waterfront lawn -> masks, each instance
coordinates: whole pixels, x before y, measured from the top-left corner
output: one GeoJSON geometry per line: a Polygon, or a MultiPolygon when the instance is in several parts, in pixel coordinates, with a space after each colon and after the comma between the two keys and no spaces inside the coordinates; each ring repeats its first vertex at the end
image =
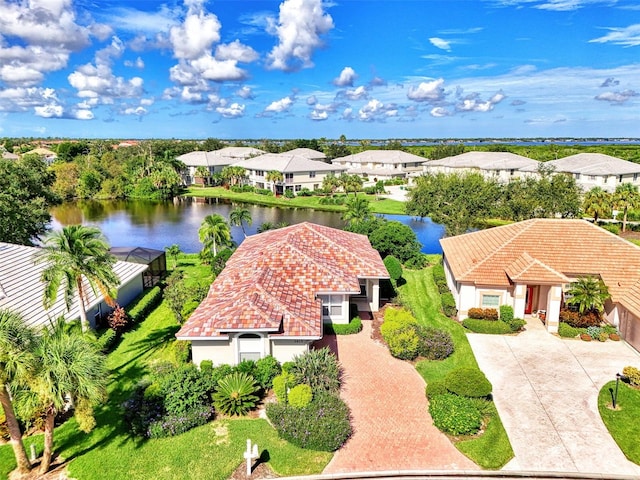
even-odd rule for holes
{"type": "MultiPolygon", "coordinates": [[[[111,374],[108,389],[109,396],[107,402],[96,410],[96,428],[89,434],[80,433],[74,418],[55,429],[54,446],[55,452],[68,461],[69,476],[80,480],[143,479],[227,479],[243,461],[242,452],[246,447],[246,438],[253,439],[267,458],[269,466],[280,476],[319,474],[333,456],[329,453],[300,449],[278,438],[277,432],[263,419],[217,420],[178,436],[154,440],[142,440],[131,436],[122,420],[122,404],[130,395],[134,387],[146,374],[150,365],[162,361],[176,361],[175,334],[179,327],[169,309],[163,301],[146,319],[124,335],[117,348],[107,356],[107,364],[111,374]]],[[[0,447],[0,478],[5,478],[15,466],[13,451],[8,444],[0,447]]],[[[200,276],[198,262],[190,260],[194,255],[179,258],[180,268],[185,269],[185,278],[200,276]]],[[[38,455],[42,454],[42,434],[26,438],[27,452],[31,443],[35,443],[38,455]]]]}
{"type": "MultiPolygon", "coordinates": [[[[428,267],[421,270],[405,270],[403,274],[406,283],[399,287],[400,300],[411,308],[415,316],[421,324],[448,331],[454,340],[455,350],[451,356],[442,361],[432,361],[424,360],[417,363],[416,368],[427,383],[443,379],[448,372],[459,367],[478,367],[475,357],[466,336],[464,328],[458,323],[443,315],[440,311],[440,298],[432,274],[432,267],[428,267]]],[[[504,466],[513,456],[513,451],[494,404],[492,406],[486,429],[482,435],[473,438],[453,439],[456,447],[481,467],[489,469],[498,469],[504,466]]],[[[432,264],[438,256],[429,256],[432,264]]]]}
{"type": "MultiPolygon", "coordinates": [[[[292,208],[305,208],[323,211],[343,212],[347,208],[343,205],[326,205],[320,204],[320,199],[325,198],[318,196],[300,196],[290,199],[283,196],[278,197],[258,194],[251,192],[234,192],[221,187],[190,187],[187,191],[186,195],[196,197],[221,198],[243,203],[292,208]]],[[[377,198],[373,195],[368,195],[361,193],[357,195],[368,199],[369,200],[372,213],[383,214],[397,215],[405,214],[405,207],[404,202],[381,197],[377,198]]]]}
{"type": "Polygon", "coordinates": [[[611,381],[602,387],[599,393],[598,402],[598,406],[601,417],[609,432],[627,458],[636,464],[640,464],[640,442],[638,442],[638,420],[640,417],[640,390],[632,388],[627,384],[620,382],[618,391],[617,402],[617,411],[610,408],[612,402],[610,389],[615,389],[615,381],[611,381]]]}

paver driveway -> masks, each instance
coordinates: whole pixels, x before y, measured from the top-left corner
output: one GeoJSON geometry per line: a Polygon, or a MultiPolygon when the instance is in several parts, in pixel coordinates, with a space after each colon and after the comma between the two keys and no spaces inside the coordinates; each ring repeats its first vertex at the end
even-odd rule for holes
{"type": "Polygon", "coordinates": [[[616,376],[626,364],[640,366],[640,354],[623,342],[585,342],[560,338],[549,334],[538,320],[530,319],[526,331],[516,336],[467,334],[479,365],[493,384],[494,400],[514,450],[515,457],[504,469],[513,470],[571,472],[632,475],[640,476],[640,467],[627,460],[608,432],[600,417],[597,406],[598,393],[601,387],[616,376]]]}
{"type": "Polygon", "coordinates": [[[424,381],[411,364],[392,358],[385,346],[375,343],[371,338],[371,321],[363,321],[363,331],[356,335],[340,336],[326,336],[323,340],[338,356],[345,373],[341,395],[351,408],[354,433],[345,446],[338,451],[323,473],[366,472],[396,470],[474,470],[479,468],[455,448],[444,434],[434,427],[428,412],[424,381]]]}

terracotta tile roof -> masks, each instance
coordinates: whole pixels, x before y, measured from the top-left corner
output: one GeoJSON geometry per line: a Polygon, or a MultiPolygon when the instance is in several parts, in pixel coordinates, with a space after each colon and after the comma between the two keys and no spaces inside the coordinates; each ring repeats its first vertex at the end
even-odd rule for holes
{"type": "Polygon", "coordinates": [[[505,272],[512,281],[523,283],[529,282],[546,283],[567,283],[571,280],[561,273],[531,257],[528,253],[524,252],[510,265],[505,268],[505,272]]]}
{"type": "Polygon", "coordinates": [[[360,293],[359,278],[388,278],[388,273],[377,251],[372,248],[366,236],[305,222],[300,224],[247,237],[228,261],[226,267],[213,283],[207,296],[176,335],[181,338],[225,336],[227,332],[241,330],[269,331],[271,335],[320,337],[322,333],[321,301],[315,297],[323,293],[360,293]]]}
{"type": "Polygon", "coordinates": [[[537,281],[536,275],[540,274],[540,282],[547,283],[556,275],[572,278],[582,275],[600,275],[607,286],[614,302],[620,301],[624,303],[627,293],[631,294],[633,289],[640,291],[640,248],[621,238],[584,220],[554,219],[534,219],[440,240],[443,250],[455,279],[460,282],[480,285],[509,286],[512,280],[511,275],[520,276],[519,281],[537,281]]]}

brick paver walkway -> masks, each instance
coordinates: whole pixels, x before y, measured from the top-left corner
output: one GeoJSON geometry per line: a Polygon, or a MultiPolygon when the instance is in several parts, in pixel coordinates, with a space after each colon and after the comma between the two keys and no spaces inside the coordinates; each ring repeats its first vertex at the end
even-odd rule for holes
{"type": "Polygon", "coordinates": [[[446,436],[433,426],[428,410],[424,382],[412,364],[392,358],[386,347],[371,340],[371,321],[364,321],[363,331],[356,335],[338,336],[326,336],[320,346],[328,346],[337,354],[345,373],[341,395],[351,409],[354,434],[336,454],[323,473],[335,473],[399,470],[474,470],[479,468],[455,448],[446,436]]]}

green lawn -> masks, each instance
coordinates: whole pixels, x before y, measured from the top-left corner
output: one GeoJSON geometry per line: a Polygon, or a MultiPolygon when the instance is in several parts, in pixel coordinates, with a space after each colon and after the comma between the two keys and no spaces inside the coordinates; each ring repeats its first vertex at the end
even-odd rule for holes
{"type": "MultiPolygon", "coordinates": [[[[241,203],[245,203],[288,208],[305,208],[317,210],[328,211],[342,212],[346,210],[345,205],[323,205],[319,203],[322,197],[316,196],[311,196],[307,197],[299,196],[292,199],[288,199],[282,196],[278,197],[264,195],[248,192],[236,193],[221,187],[190,187],[185,196],[220,198],[229,199],[241,203]]],[[[374,195],[357,194],[369,200],[372,213],[385,214],[405,214],[405,206],[404,202],[385,198],[376,199],[374,195]]]]}
{"type": "MultiPolygon", "coordinates": [[[[455,351],[451,356],[442,361],[421,361],[415,366],[426,382],[442,379],[447,373],[453,369],[465,366],[478,367],[475,357],[466,336],[464,327],[441,314],[440,309],[440,298],[432,276],[432,266],[418,271],[405,270],[403,274],[406,283],[399,288],[399,294],[402,301],[409,305],[420,323],[448,331],[451,335],[455,344],[455,351]]],[[[491,469],[498,469],[505,465],[513,456],[512,448],[494,405],[492,406],[486,429],[481,436],[454,440],[456,447],[476,463],[484,468],[491,469]]],[[[437,260],[439,256],[430,256],[431,263],[437,260]]]]}
{"type": "Polygon", "coordinates": [[[620,382],[617,399],[617,410],[613,410],[608,407],[612,404],[611,394],[609,389],[615,389],[615,381],[611,381],[600,390],[598,400],[598,406],[601,417],[613,438],[628,459],[636,464],[640,464],[640,443],[638,440],[638,419],[640,419],[640,390],[632,388],[624,383],[620,382]]]}
{"type": "MultiPolygon", "coordinates": [[[[97,480],[128,479],[227,479],[243,460],[242,453],[248,437],[257,443],[261,451],[266,450],[271,468],[281,475],[303,475],[320,473],[332,457],[331,453],[303,450],[279,439],[276,432],[265,420],[255,419],[219,420],[197,428],[179,436],[154,440],[139,440],[131,437],[122,421],[122,404],[129,396],[133,388],[144,377],[153,361],[175,361],[175,333],[179,328],[164,302],[133,330],[125,334],[117,348],[108,355],[107,363],[111,373],[108,401],[96,410],[97,427],[88,435],[79,431],[73,418],[56,429],[54,440],[56,453],[69,460],[69,473],[72,478],[97,480]]],[[[5,478],[15,465],[12,449],[9,445],[0,447],[0,478],[5,478]]],[[[189,256],[180,256],[179,266],[186,269],[185,278],[194,278],[201,275],[196,266],[189,267],[189,256]]],[[[27,448],[33,442],[37,445],[38,453],[42,452],[42,435],[26,439],[27,448]]]]}

